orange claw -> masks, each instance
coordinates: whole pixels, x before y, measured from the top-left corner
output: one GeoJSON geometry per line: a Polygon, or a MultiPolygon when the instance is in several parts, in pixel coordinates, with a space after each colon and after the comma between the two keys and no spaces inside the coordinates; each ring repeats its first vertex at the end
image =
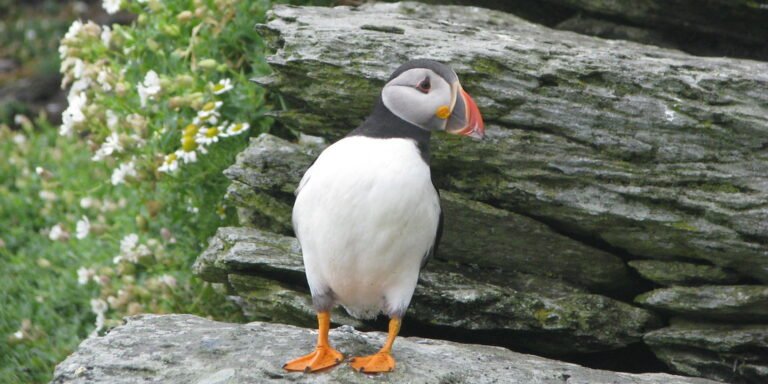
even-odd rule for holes
{"type": "Polygon", "coordinates": [[[389,325],[389,329],[387,341],[379,352],[369,356],[351,358],[350,363],[352,368],[359,372],[366,373],[380,373],[393,371],[395,367],[395,361],[391,354],[391,350],[395,339],[400,329],[401,321],[399,318],[391,318],[389,325]]]}
{"type": "Polygon", "coordinates": [[[320,312],[317,314],[319,326],[318,340],[316,349],[311,353],[290,361],[282,366],[284,369],[290,371],[298,371],[307,373],[314,372],[335,366],[343,360],[343,355],[338,351],[332,348],[329,343],[328,337],[330,325],[330,316],[329,312],[320,312]]]}

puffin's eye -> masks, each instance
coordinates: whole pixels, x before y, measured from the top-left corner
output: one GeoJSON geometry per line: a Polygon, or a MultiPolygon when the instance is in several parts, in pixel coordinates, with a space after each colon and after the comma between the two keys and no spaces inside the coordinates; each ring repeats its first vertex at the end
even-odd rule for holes
{"type": "Polygon", "coordinates": [[[423,93],[428,93],[431,87],[431,85],[429,77],[426,77],[418,84],[416,88],[423,93]]]}

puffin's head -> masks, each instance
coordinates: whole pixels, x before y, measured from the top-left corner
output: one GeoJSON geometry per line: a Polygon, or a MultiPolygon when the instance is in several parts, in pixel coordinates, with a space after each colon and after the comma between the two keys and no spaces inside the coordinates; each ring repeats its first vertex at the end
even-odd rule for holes
{"type": "Polygon", "coordinates": [[[422,59],[416,59],[408,62],[399,67],[391,76],[382,91],[382,100],[387,109],[400,118],[423,129],[430,131],[442,130],[452,133],[481,139],[484,135],[484,124],[478,108],[474,101],[462,88],[455,72],[447,66],[432,60],[422,59]]]}

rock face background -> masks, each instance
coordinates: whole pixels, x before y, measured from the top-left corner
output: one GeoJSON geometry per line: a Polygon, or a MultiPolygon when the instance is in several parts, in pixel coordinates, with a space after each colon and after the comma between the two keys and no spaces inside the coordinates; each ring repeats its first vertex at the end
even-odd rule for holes
{"type": "MultiPolygon", "coordinates": [[[[429,57],[450,63],[485,115],[488,137],[483,143],[435,134],[432,143],[432,175],[441,191],[447,226],[438,255],[423,273],[402,331],[408,334],[496,345],[614,369],[646,372],[660,369],[736,383],[760,383],[768,381],[768,64],[749,60],[695,57],[678,51],[623,41],[610,41],[541,27],[507,13],[472,8],[404,3],[331,8],[276,7],[268,24],[259,28],[271,43],[273,76],[259,79],[287,108],[277,113],[276,136],[260,135],[225,174],[233,181],[227,196],[239,209],[242,228],[221,228],[194,268],[205,280],[227,284],[252,319],[315,327],[299,251],[289,223],[293,192],[303,172],[324,147],[356,126],[365,117],[390,71],[410,58],[429,57]]],[[[382,323],[362,323],[337,311],[333,322],[365,328],[378,328],[382,323]]]]}

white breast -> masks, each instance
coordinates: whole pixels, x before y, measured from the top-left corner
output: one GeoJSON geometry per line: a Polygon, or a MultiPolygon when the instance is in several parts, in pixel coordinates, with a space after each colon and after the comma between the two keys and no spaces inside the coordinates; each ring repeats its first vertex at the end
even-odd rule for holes
{"type": "Polygon", "coordinates": [[[294,229],[301,244],[308,281],[314,295],[332,290],[338,303],[344,305],[351,314],[360,317],[373,317],[381,310],[388,314],[402,315],[410,302],[417,280],[422,259],[433,244],[437,228],[440,210],[438,196],[431,182],[429,166],[422,160],[414,141],[407,139],[380,139],[355,136],[343,139],[326,149],[307,172],[301,182],[293,212],[294,229]]]}

